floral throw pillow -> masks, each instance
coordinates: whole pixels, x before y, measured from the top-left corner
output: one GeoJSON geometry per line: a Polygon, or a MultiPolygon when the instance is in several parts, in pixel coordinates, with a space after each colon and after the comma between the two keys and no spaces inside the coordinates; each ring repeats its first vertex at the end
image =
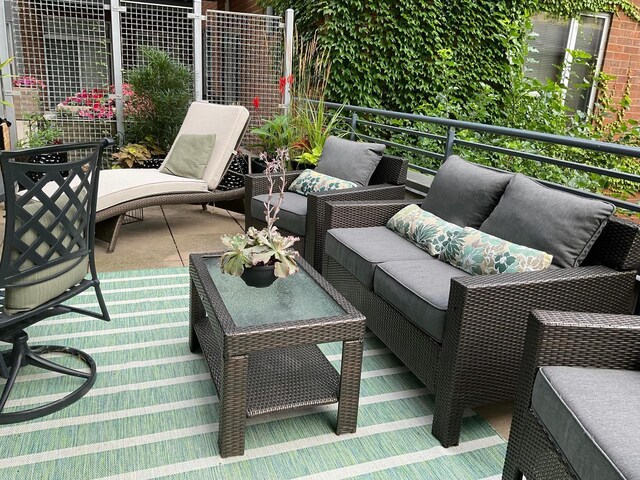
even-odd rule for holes
{"type": "Polygon", "coordinates": [[[292,183],[289,188],[289,190],[306,196],[310,193],[317,192],[352,188],[358,186],[356,183],[316,172],[314,170],[308,169],[300,174],[292,183]]]}
{"type": "Polygon", "coordinates": [[[549,267],[553,257],[545,252],[515,244],[469,227],[465,227],[462,231],[454,234],[441,253],[439,259],[473,275],[480,275],[502,273],[512,273],[536,271],[543,270],[549,267]]]}
{"type": "Polygon", "coordinates": [[[438,256],[449,241],[452,235],[456,232],[464,230],[459,226],[445,221],[433,214],[424,210],[414,203],[405,207],[393,216],[387,223],[387,227],[398,234],[434,256],[438,256]]]}

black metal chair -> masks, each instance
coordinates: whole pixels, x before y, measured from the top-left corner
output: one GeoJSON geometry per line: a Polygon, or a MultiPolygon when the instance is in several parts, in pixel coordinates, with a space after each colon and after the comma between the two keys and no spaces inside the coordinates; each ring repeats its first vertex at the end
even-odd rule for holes
{"type": "Polygon", "coordinates": [[[2,169],[6,198],[6,215],[4,243],[0,264],[0,341],[11,344],[13,348],[0,354],[0,376],[7,379],[0,397],[0,424],[9,424],[38,418],[62,409],[78,400],[90,390],[96,380],[96,364],[88,354],[73,348],[58,346],[28,346],[26,328],[49,317],[74,312],[104,320],[110,320],[100,288],[94,260],[94,236],[99,165],[103,149],[113,143],[109,138],[100,142],[62,145],[27,150],[0,152],[0,165],[2,169]],[[84,379],[81,386],[56,401],[30,409],[6,411],[7,401],[22,367],[30,365],[54,372],[84,379]],[[63,304],[92,286],[95,290],[101,312],[96,312],[63,304]],[[51,362],[42,356],[51,353],[75,356],[88,367],[88,371],[77,370],[51,362]],[[32,156],[63,152],[76,159],[62,164],[37,164],[29,161],[32,156]],[[89,270],[91,278],[85,278],[89,270]]]}

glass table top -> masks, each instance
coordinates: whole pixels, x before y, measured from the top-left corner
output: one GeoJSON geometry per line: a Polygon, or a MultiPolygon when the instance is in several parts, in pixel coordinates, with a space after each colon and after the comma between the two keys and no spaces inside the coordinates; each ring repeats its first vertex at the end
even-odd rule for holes
{"type": "Polygon", "coordinates": [[[262,288],[248,287],[241,278],[223,273],[219,263],[219,257],[204,257],[203,260],[212,279],[234,323],[238,327],[260,326],[291,321],[307,320],[317,318],[341,316],[347,314],[342,308],[304,269],[300,268],[299,272],[286,278],[278,278],[272,285],[262,288]]]}

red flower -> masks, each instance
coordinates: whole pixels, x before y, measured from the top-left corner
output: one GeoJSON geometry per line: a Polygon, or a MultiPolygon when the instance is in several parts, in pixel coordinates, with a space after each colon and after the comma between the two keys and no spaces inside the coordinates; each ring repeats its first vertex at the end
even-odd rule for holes
{"type": "Polygon", "coordinates": [[[293,74],[290,74],[287,78],[287,82],[289,85],[293,85],[294,81],[294,77],[293,74]]]}
{"type": "Polygon", "coordinates": [[[260,104],[260,100],[259,96],[255,96],[253,100],[253,105],[256,111],[257,109],[258,111],[260,104]]]}
{"type": "Polygon", "coordinates": [[[281,95],[285,94],[284,93],[287,82],[287,79],[284,77],[280,77],[279,80],[279,90],[281,95]]]}

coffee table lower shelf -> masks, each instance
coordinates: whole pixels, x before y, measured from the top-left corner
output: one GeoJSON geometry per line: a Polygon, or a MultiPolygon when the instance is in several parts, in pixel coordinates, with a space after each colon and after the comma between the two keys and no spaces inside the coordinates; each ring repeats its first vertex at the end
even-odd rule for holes
{"type": "MultiPolygon", "coordinates": [[[[310,406],[334,403],[339,401],[340,375],[316,345],[305,345],[276,350],[269,350],[250,354],[246,390],[246,416],[250,417],[262,414],[310,406]]],[[[213,352],[207,347],[213,333],[210,323],[206,320],[193,325],[197,335],[222,403],[224,399],[224,386],[218,383],[223,381],[222,365],[217,365],[216,357],[220,358],[220,352],[213,352]]]]}

